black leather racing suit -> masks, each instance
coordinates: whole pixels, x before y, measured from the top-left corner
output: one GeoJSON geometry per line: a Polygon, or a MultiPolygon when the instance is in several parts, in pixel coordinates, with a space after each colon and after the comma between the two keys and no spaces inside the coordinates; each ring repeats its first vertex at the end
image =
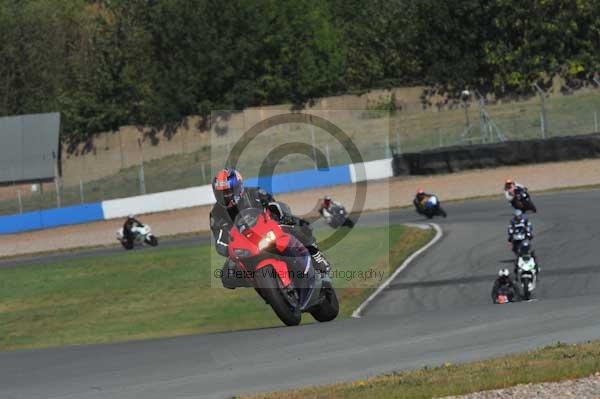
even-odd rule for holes
{"type": "Polygon", "coordinates": [[[498,295],[501,289],[504,290],[508,297],[509,301],[513,301],[515,296],[515,286],[511,278],[506,276],[499,276],[495,281],[491,293],[492,299],[495,303],[497,301],[498,295]]]}
{"type": "Polygon", "coordinates": [[[128,245],[132,246],[133,245],[134,235],[131,230],[135,227],[144,225],[141,222],[134,218],[128,218],[125,222],[123,226],[123,235],[128,245]]]}

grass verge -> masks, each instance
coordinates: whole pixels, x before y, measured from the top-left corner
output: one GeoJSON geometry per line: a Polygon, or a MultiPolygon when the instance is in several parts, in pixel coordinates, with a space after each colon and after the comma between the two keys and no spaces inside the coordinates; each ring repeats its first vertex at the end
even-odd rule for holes
{"type": "Polygon", "coordinates": [[[386,398],[427,398],[466,394],[480,391],[505,388],[520,384],[549,382],[586,377],[600,370],[600,340],[580,345],[569,345],[561,343],[541,349],[517,355],[511,355],[491,360],[459,365],[446,364],[438,367],[395,373],[353,382],[275,393],[251,396],[255,399],[284,399],[317,398],[321,399],[386,398]]]}
{"type": "MultiPolygon", "coordinates": [[[[252,289],[227,290],[220,287],[220,282],[211,286],[213,271],[222,265],[223,259],[214,254],[209,245],[185,248],[157,249],[59,262],[0,269],[0,350],[10,350],[80,344],[103,343],[191,334],[238,330],[282,325],[272,311],[252,289]]],[[[370,271],[369,278],[337,278],[335,282],[340,300],[342,317],[348,317],[359,303],[409,255],[433,237],[433,231],[399,226],[375,228],[356,227],[343,241],[326,252],[337,270],[356,273],[370,271]]],[[[308,313],[303,322],[314,322],[308,313]]]]}

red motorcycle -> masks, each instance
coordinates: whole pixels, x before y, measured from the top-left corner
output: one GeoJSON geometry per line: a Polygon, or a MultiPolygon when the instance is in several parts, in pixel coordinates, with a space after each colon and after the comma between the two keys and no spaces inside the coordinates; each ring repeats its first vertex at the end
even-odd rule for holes
{"type": "Polygon", "coordinates": [[[258,209],[244,209],[239,214],[230,233],[229,256],[236,262],[244,277],[250,281],[259,295],[269,304],[282,322],[289,326],[298,325],[301,320],[301,313],[308,312],[319,322],[331,321],[337,317],[339,310],[338,300],[330,278],[326,273],[320,273],[314,269],[311,258],[305,248],[298,250],[298,246],[302,245],[294,236],[285,231],[271,216],[270,211],[258,209]]]}

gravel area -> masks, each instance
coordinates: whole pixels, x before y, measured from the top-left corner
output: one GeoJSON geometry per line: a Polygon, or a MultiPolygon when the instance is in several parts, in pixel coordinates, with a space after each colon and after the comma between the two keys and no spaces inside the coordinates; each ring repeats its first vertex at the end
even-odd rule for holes
{"type": "Polygon", "coordinates": [[[573,398],[582,399],[595,399],[600,398],[600,373],[596,373],[595,375],[585,378],[554,383],[529,384],[519,385],[504,389],[479,392],[462,396],[454,396],[448,397],[445,399],[513,399],[526,399],[530,398],[543,399],[573,398]]]}
{"type": "MultiPolygon", "coordinates": [[[[600,184],[600,159],[510,167],[470,171],[445,175],[395,178],[386,180],[368,182],[363,210],[370,210],[409,205],[418,187],[438,194],[442,201],[476,196],[497,195],[501,199],[503,183],[506,178],[513,178],[534,190],[600,184]]],[[[97,245],[116,244],[115,233],[124,220],[112,220],[82,225],[68,226],[47,230],[0,236],[0,256],[11,256],[39,252],[43,252],[97,245]]],[[[210,208],[206,206],[141,216],[140,220],[151,225],[156,235],[161,236],[195,232],[208,230],[208,224],[210,208]]],[[[311,190],[303,192],[280,195],[278,199],[288,203],[296,214],[305,216],[316,215],[315,211],[319,199],[328,194],[345,204],[347,208],[352,208],[357,191],[357,185],[349,185],[311,190]]]]}

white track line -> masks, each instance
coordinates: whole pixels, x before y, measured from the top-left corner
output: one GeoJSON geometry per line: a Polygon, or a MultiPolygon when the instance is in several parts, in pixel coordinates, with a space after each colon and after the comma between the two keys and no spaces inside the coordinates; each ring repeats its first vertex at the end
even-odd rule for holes
{"type": "Polygon", "coordinates": [[[402,264],[401,266],[397,268],[393,274],[384,282],[353,312],[351,317],[356,318],[361,318],[364,310],[383,290],[387,288],[394,279],[417,257],[437,242],[443,235],[442,229],[436,223],[431,223],[428,225],[436,230],[436,235],[431,241],[408,257],[402,264]]]}

